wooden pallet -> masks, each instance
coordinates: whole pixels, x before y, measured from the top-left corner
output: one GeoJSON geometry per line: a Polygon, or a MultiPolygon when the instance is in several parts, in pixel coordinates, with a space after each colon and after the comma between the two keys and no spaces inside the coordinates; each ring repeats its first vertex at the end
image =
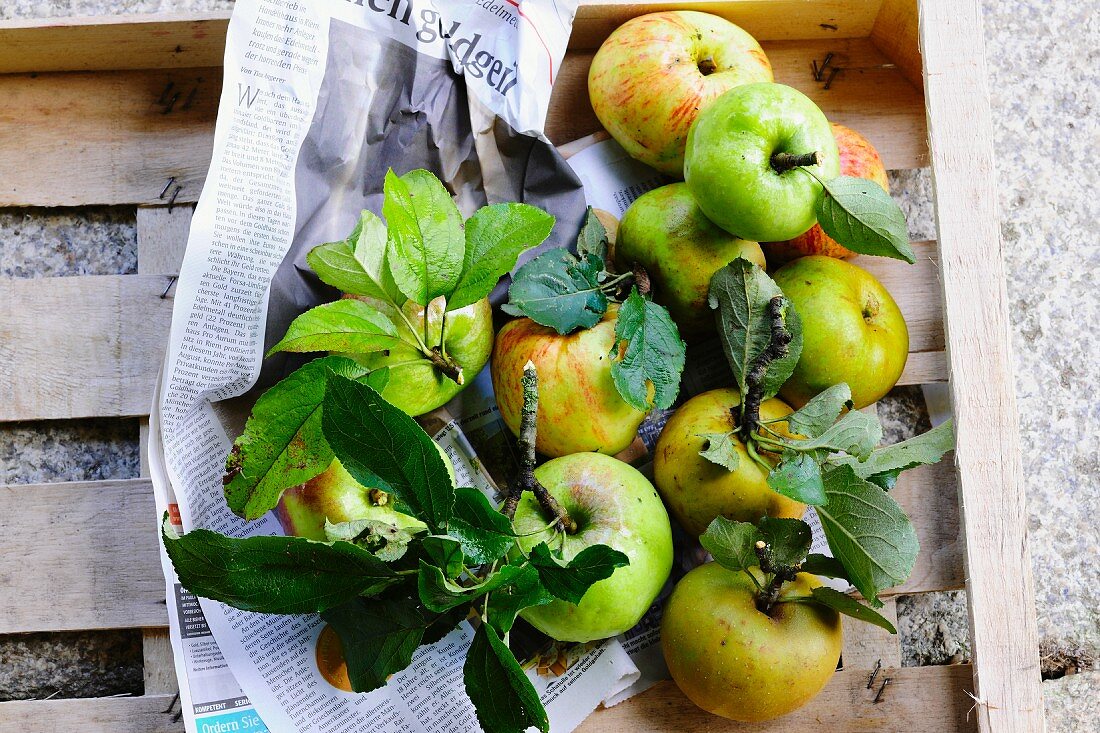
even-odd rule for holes
{"type": "MultiPolygon", "coordinates": [[[[940,241],[917,243],[918,265],[860,257],[895,295],[911,327],[912,349],[902,384],[950,380],[959,435],[954,463],[907,472],[895,493],[912,518],[923,548],[914,573],[897,594],[968,588],[974,665],[901,669],[898,639],[865,624],[845,624],[844,668],[810,706],[757,731],[1041,731],[1043,724],[1030,564],[1027,547],[1004,281],[996,219],[988,101],[978,0],[753,0],[645,3],[582,0],[548,120],[548,137],[560,144],[598,130],[584,82],[595,47],[622,21],[656,7],[696,7],[726,16],[760,38],[780,80],[809,94],[831,118],[866,133],[892,169],[933,167],[940,241]],[[844,70],[827,91],[809,69],[828,52],[844,70]],[[866,688],[869,672],[880,659],[884,667],[873,689],[866,688]],[[879,680],[892,680],[876,704],[879,680]]],[[[227,17],[218,14],[21,22],[0,24],[0,206],[137,205],[138,274],[0,281],[0,421],[147,415],[171,320],[172,278],[179,270],[191,214],[210,161],[227,17]],[[178,186],[173,209],[164,204],[178,186]]],[[[0,511],[6,534],[0,562],[0,633],[127,628],[144,629],[146,694],[142,697],[0,703],[0,728],[33,733],[50,731],[178,732],[164,590],[157,552],[152,488],[146,479],[0,487],[0,511]]],[[[668,682],[646,694],[589,718],[582,731],[748,730],[697,710],[668,682]]]]}

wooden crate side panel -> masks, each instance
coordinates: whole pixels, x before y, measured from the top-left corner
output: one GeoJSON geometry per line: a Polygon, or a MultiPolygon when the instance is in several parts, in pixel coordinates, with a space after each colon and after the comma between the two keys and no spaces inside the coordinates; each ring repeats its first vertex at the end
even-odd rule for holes
{"type": "Polygon", "coordinates": [[[1005,277],[996,212],[996,172],[993,164],[992,129],[980,7],[976,0],[921,0],[921,37],[943,284],[951,390],[957,429],[956,465],[963,526],[976,692],[980,708],[977,716],[983,732],[1013,733],[1038,732],[1044,728],[1034,598],[1021,467],[1005,277]]]}
{"type": "Polygon", "coordinates": [[[908,81],[918,90],[923,90],[923,68],[919,45],[917,0],[884,0],[870,35],[871,41],[891,62],[895,63],[908,81]]]}
{"type": "Polygon", "coordinates": [[[700,10],[721,16],[737,24],[761,41],[785,40],[862,38],[868,36],[873,26],[882,0],[819,0],[813,3],[802,0],[736,0],[732,2],[700,2],[696,0],[681,0],[669,2],[641,3],[628,0],[596,1],[582,0],[576,15],[569,44],[571,49],[595,49],[623,22],[639,15],[665,10],[700,10]]]}
{"type": "Polygon", "coordinates": [[[178,203],[197,201],[211,160],[214,126],[221,86],[221,68],[26,75],[0,75],[0,177],[0,206],[76,206],[98,204],[164,204],[174,194],[178,203]]]}
{"type": "Polygon", "coordinates": [[[683,733],[687,731],[713,733],[748,731],[755,733],[806,733],[810,731],[829,731],[839,733],[882,733],[886,731],[904,731],[908,733],[948,733],[976,730],[972,717],[968,723],[967,713],[972,703],[966,694],[971,671],[967,665],[933,667],[883,668],[871,690],[867,688],[869,669],[847,669],[837,672],[817,698],[792,714],[766,723],[740,724],[708,714],[689,701],[671,681],[662,682],[643,694],[611,708],[598,710],[577,729],[578,733],[683,733]],[[873,702],[882,680],[888,677],[891,681],[877,704],[873,702]]]}
{"type": "Polygon", "coordinates": [[[7,21],[0,25],[0,73],[194,68],[221,65],[223,61],[228,13],[166,14],[7,21]]]}
{"type": "MultiPolygon", "coordinates": [[[[920,168],[928,165],[924,105],[921,93],[895,68],[882,66],[891,62],[866,38],[851,39],[771,42],[762,44],[774,68],[776,81],[795,87],[814,100],[831,120],[852,127],[867,136],[882,155],[888,169],[920,168]],[[815,60],[821,62],[828,53],[834,53],[832,65],[844,68],[826,91],[823,82],[814,81],[811,64],[815,60]]],[[[547,136],[557,144],[567,143],[602,129],[590,104],[587,91],[587,77],[594,51],[576,51],[566,56],[552,93],[550,114],[546,127],[547,136]]]]}
{"type": "Polygon", "coordinates": [[[0,311],[8,315],[0,322],[0,421],[74,418],[100,416],[132,416],[148,414],[154,380],[163,356],[171,317],[172,297],[161,298],[169,279],[161,276],[123,275],[0,280],[0,311]]]}
{"type": "Polygon", "coordinates": [[[4,517],[5,548],[0,557],[0,634],[29,632],[166,626],[167,622],[163,576],[159,566],[155,509],[150,483],[145,480],[114,481],[0,486],[0,517],[4,517]]]}

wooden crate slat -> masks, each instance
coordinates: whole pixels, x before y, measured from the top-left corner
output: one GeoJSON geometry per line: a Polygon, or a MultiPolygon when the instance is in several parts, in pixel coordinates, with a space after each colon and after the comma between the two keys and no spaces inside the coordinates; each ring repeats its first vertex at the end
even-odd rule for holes
{"type": "MultiPolygon", "coordinates": [[[[640,730],[656,733],[680,733],[687,731],[718,733],[751,730],[758,733],[803,733],[809,729],[849,733],[899,731],[910,733],[949,733],[976,730],[972,715],[969,723],[966,714],[972,703],[965,693],[971,674],[969,665],[883,669],[876,682],[887,676],[892,679],[879,704],[872,703],[878,688],[866,690],[869,670],[846,669],[837,672],[821,694],[807,706],[789,716],[764,724],[742,725],[707,714],[686,699],[670,680],[659,684],[646,693],[608,709],[599,709],[576,730],[580,733],[635,733],[640,730]]],[[[21,733],[54,733],[59,730],[102,730],[117,733],[183,733],[183,722],[175,719],[180,705],[171,694],[136,697],[0,702],[0,720],[21,733]]]]}
{"type": "Polygon", "coordinates": [[[760,41],[807,39],[825,39],[860,38],[868,36],[873,26],[882,0],[818,0],[812,3],[801,0],[738,0],[731,2],[699,2],[695,0],[678,0],[654,3],[640,3],[633,0],[580,0],[569,44],[572,49],[593,49],[598,47],[608,35],[629,18],[661,10],[690,9],[701,10],[725,17],[742,27],[760,41]]]}
{"type": "Polygon", "coordinates": [[[883,0],[879,13],[875,21],[870,37],[875,46],[892,62],[896,64],[904,76],[918,89],[923,89],[923,71],[918,39],[918,23],[917,0],[883,0]]]}
{"type": "MultiPolygon", "coordinates": [[[[767,42],[762,44],[774,68],[776,81],[795,87],[814,100],[831,120],[851,127],[867,136],[879,151],[888,169],[921,168],[928,164],[925,110],[921,92],[910,83],[897,68],[881,68],[883,64],[892,63],[868,38],[854,39],[767,42]],[[833,64],[849,68],[837,76],[828,90],[812,78],[811,61],[820,61],[830,52],[834,54],[833,64]]],[[[602,129],[591,107],[587,92],[587,75],[594,51],[582,51],[567,54],[554,87],[546,128],[547,136],[556,144],[570,142],[602,129]]]]}
{"type": "Polygon", "coordinates": [[[947,381],[947,365],[945,352],[926,352],[910,353],[906,365],[898,382],[899,385],[916,385],[947,381]]]}
{"type": "Polygon", "coordinates": [[[18,279],[0,279],[0,312],[7,314],[0,322],[0,422],[6,421],[111,416],[132,416],[149,414],[153,386],[166,345],[171,317],[172,297],[161,298],[169,279],[161,276],[124,275],[18,279]]]}
{"type": "MultiPolygon", "coordinates": [[[[899,634],[892,634],[877,626],[842,615],[843,635],[842,663],[846,669],[874,669],[876,663],[881,663],[882,667],[890,668],[902,666],[899,634]]],[[[897,627],[897,606],[895,598],[883,599],[883,607],[877,610],[897,627]]]]}
{"type": "Polygon", "coordinates": [[[164,14],[16,20],[0,23],[0,73],[196,68],[222,65],[229,13],[215,13],[164,14]]]}
{"type": "Polygon", "coordinates": [[[23,733],[56,733],[60,731],[84,731],[95,733],[184,733],[184,725],[180,713],[180,701],[172,694],[154,694],[137,697],[117,697],[82,699],[61,699],[0,702],[0,728],[23,733]]]}
{"type": "Polygon", "coordinates": [[[611,708],[598,710],[577,729],[578,733],[684,733],[733,733],[740,730],[758,733],[806,733],[810,731],[828,731],[838,733],[883,733],[887,731],[904,731],[908,733],[946,733],[977,730],[973,720],[967,721],[967,712],[973,703],[964,691],[969,688],[971,672],[968,665],[921,667],[885,668],[880,672],[872,689],[867,689],[869,669],[845,669],[837,672],[817,698],[792,714],[767,723],[739,724],[706,713],[689,701],[671,681],[662,682],[643,694],[611,708]],[[878,704],[872,702],[884,677],[892,679],[878,704]]]}
{"type": "Polygon", "coordinates": [[[136,214],[136,229],[138,248],[138,274],[175,275],[179,273],[185,250],[194,208],[191,204],[170,208],[166,206],[154,207],[138,207],[136,214]]]}
{"type": "Polygon", "coordinates": [[[155,506],[149,481],[135,480],[0,486],[0,517],[4,517],[4,551],[0,557],[0,634],[29,632],[166,626],[165,583],[159,566],[155,506]]]}
{"type": "Polygon", "coordinates": [[[982,706],[977,716],[983,733],[1036,733],[1044,728],[1033,586],[1024,498],[1005,277],[996,212],[997,184],[980,4],[975,0],[920,0],[921,39],[941,262],[953,409],[957,427],[956,465],[963,526],[976,691],[982,706]]]}
{"type": "Polygon", "coordinates": [[[960,531],[959,512],[957,501],[956,481],[949,464],[939,464],[917,467],[900,475],[896,486],[891,494],[903,507],[912,521],[921,549],[909,579],[903,584],[889,591],[889,596],[918,592],[960,589],[964,582],[963,559],[963,542],[960,531]]]}
{"type": "Polygon", "coordinates": [[[176,186],[159,198],[170,178],[180,187],[176,202],[194,202],[198,198],[211,159],[213,131],[221,85],[221,68],[141,71],[85,72],[30,75],[0,75],[0,186],[0,206],[71,206],[101,204],[163,204],[176,186]]]}

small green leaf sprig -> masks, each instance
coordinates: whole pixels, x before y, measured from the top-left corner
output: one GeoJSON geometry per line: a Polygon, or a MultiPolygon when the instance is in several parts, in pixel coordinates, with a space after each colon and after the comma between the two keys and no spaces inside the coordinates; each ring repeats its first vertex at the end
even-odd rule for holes
{"type": "MultiPolygon", "coordinates": [[[[938,462],[955,444],[950,420],[926,433],[893,446],[878,447],[883,431],[876,417],[853,409],[849,385],[835,384],[786,417],[769,420],[760,419],[760,403],[775,395],[792,374],[802,347],[801,322],[792,304],[760,267],[740,257],[717,272],[710,283],[709,304],[715,311],[723,348],[742,399],[731,414],[731,431],[706,435],[702,457],[733,472],[738,466],[737,441],[744,445],[747,455],[768,473],[767,484],[776,492],[815,508],[836,563],[835,577],[847,578],[872,606],[880,607],[879,593],[908,579],[920,547],[913,527],[901,506],[888,494],[901,471],[938,462]]],[[[780,562],[773,557],[768,563],[788,570],[801,564],[802,559],[780,562]]],[[[763,570],[781,584],[788,573],[763,570]]],[[[785,520],[805,526],[796,536],[808,535],[809,527],[799,520],[785,520]]]]}
{"type": "Polygon", "coordinates": [[[620,303],[616,318],[615,344],[609,355],[613,382],[622,399],[639,411],[647,412],[655,408],[666,409],[675,403],[685,362],[686,347],[668,310],[649,299],[649,278],[641,268],[617,275],[608,269],[608,234],[590,207],[578,239],[576,255],[565,249],[550,249],[518,269],[509,291],[509,302],[501,308],[510,315],[527,317],[564,335],[596,326],[614,303],[620,303]]]}
{"type": "Polygon", "coordinates": [[[389,676],[408,667],[418,646],[437,642],[473,612],[480,618],[463,669],[465,686],[483,730],[493,733],[520,733],[533,726],[548,733],[549,718],[534,688],[507,644],[508,635],[520,610],[558,600],[577,604],[592,585],[629,563],[624,554],[604,545],[591,546],[566,561],[554,540],[576,525],[533,476],[537,378],[531,365],[524,372],[523,469],[509,490],[502,513],[476,488],[456,487],[435,443],[413,419],[380,397],[385,371],[359,376],[339,357],[322,357],[300,368],[323,378],[306,380],[311,390],[322,385],[315,416],[326,446],[359,483],[385,492],[388,504],[419,521],[419,529],[371,519],[326,525],[325,543],[296,537],[231,538],[200,528],[180,536],[165,517],[161,539],[182,585],[195,594],[247,611],[278,614],[319,613],[339,636],[353,690],[363,693],[384,686],[389,676]],[[550,519],[551,539],[524,552],[510,519],[521,494],[532,490],[550,519]]]}
{"type": "MultiPolygon", "coordinates": [[[[335,352],[352,355],[384,351],[402,343],[459,385],[466,380],[461,366],[446,351],[447,314],[483,300],[514,266],[521,253],[543,242],[553,229],[554,217],[535,207],[514,202],[484,206],[465,221],[441,181],[427,170],[414,170],[398,177],[391,169],[384,179],[382,211],[387,221],[366,210],[347,239],[315,246],[307,255],[308,264],[322,281],[353,297],[313,307],[292,321],[284,337],[267,352],[335,352]],[[416,327],[408,312],[412,303],[424,310],[431,304],[442,312],[439,328],[416,327]]],[[[312,478],[327,468],[334,456],[320,427],[326,374],[330,371],[371,385],[380,392],[386,384],[372,383],[367,369],[347,357],[332,356],[309,363],[262,394],[226,462],[225,493],[230,510],[247,519],[256,519],[275,507],[284,490],[312,478]]]]}

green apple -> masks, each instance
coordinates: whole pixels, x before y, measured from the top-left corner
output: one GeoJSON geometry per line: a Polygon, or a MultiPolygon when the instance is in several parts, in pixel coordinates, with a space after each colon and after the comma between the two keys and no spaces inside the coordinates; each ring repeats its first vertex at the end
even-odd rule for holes
{"type": "MultiPolygon", "coordinates": [[[[735,471],[699,455],[708,445],[707,435],[729,434],[735,427],[734,411],[741,403],[739,391],[727,388],[709,391],[693,397],[678,409],[665,424],[654,450],[654,481],[668,508],[686,531],[694,536],[700,535],[719,514],[731,520],[755,523],[763,516],[778,518],[801,518],[805,510],[805,505],[774,492],[766,483],[768,472],[749,456],[742,442],[734,435],[731,439],[737,459],[735,471]]],[[[791,407],[773,397],[762,403],[760,413],[763,420],[777,419],[792,413],[791,407]]],[[[785,421],[768,426],[790,438],[785,421]]],[[[768,462],[775,462],[773,455],[761,454],[768,462]]]]}
{"type": "Polygon", "coordinates": [[[536,450],[544,455],[554,457],[591,451],[613,455],[630,446],[646,414],[623,401],[612,379],[610,353],[614,345],[617,307],[612,306],[595,326],[565,336],[526,318],[516,319],[506,324],[498,333],[492,356],[491,373],[496,399],[502,418],[515,435],[519,434],[523,398],[522,377],[524,365],[530,360],[537,367],[540,398],[537,420],[536,450]]]}
{"type": "MultiPolygon", "coordinates": [[[[708,712],[737,721],[760,722],[782,716],[804,705],[822,689],[834,673],[841,654],[842,630],[838,612],[815,603],[782,602],[783,596],[807,596],[821,583],[813,576],[802,573],[785,586],[780,600],[765,614],[756,607],[756,587],[745,572],[735,572],[710,562],[692,570],[679,582],[665,606],[661,627],[661,646],[673,680],[689,699],[708,712]]],[[[758,580],[764,581],[759,569],[752,568],[758,580]]]]}
{"type": "Polygon", "coordinates": [[[577,605],[558,599],[547,605],[525,609],[520,615],[536,628],[556,640],[581,642],[617,636],[636,625],[660,593],[671,571],[673,555],[671,529],[667,513],[652,484],[636,469],[614,458],[596,453],[579,453],[551,460],[536,469],[533,475],[553,495],[578,525],[576,532],[555,538],[546,528],[549,518],[531,492],[525,492],[517,507],[514,522],[520,548],[526,553],[538,542],[546,542],[555,550],[560,542],[563,559],[569,560],[591,545],[604,544],[626,554],[630,565],[617,569],[610,577],[591,586],[577,605]]]}
{"type": "MultiPolygon", "coordinates": [[[[401,528],[419,531],[427,526],[415,518],[395,510],[390,502],[389,495],[379,490],[366,487],[356,481],[337,459],[324,472],[304,483],[284,492],[275,511],[286,534],[319,541],[326,541],[325,525],[327,521],[334,524],[356,520],[367,519],[389,522],[401,528]]],[[[452,476],[454,472],[449,459],[440,451],[452,476]]]]}
{"type": "Polygon", "coordinates": [[[588,76],[589,95],[595,113],[608,132],[631,156],[677,179],[683,176],[684,149],[688,131],[700,110],[729,89],[744,84],[773,81],[771,65],[757,41],[739,27],[718,16],[695,11],[665,11],[636,17],[623,24],[604,41],[594,58],[588,76]]]}
{"type": "Polygon", "coordinates": [[[706,216],[727,231],[753,241],[784,241],[798,236],[816,224],[815,204],[823,189],[815,178],[797,166],[791,167],[788,157],[816,153],[818,163],[806,167],[820,179],[833,179],[839,174],[839,151],[829,123],[819,108],[806,96],[789,86],[771,83],[742,85],[724,94],[701,112],[688,135],[683,176],[706,216]]]}
{"type": "Polygon", "coordinates": [[[800,407],[816,394],[833,385],[844,381],[850,387],[856,410],[872,404],[889,392],[901,376],[907,360],[909,339],[906,323],[892,296],[872,274],[852,263],[826,256],[817,255],[797,259],[774,272],[773,279],[801,316],[803,331],[803,351],[793,374],[779,392],[782,397],[796,407],[800,407]]]}
{"type": "Polygon", "coordinates": [[[460,309],[445,314],[446,333],[442,341],[446,353],[462,370],[460,382],[445,373],[420,344],[439,344],[444,321],[445,301],[441,298],[432,301],[426,309],[410,300],[402,308],[403,320],[392,306],[369,298],[359,297],[363,301],[375,306],[384,313],[392,313],[400,341],[396,346],[384,352],[348,355],[372,370],[389,367],[389,382],[381,394],[385,399],[411,416],[424,414],[445,404],[474,379],[488,361],[493,346],[493,331],[491,307],[487,298],[460,309]]]}
{"type": "Polygon", "coordinates": [[[682,335],[689,339],[713,333],[715,329],[714,313],[707,304],[710,280],[716,271],[738,257],[743,257],[765,269],[766,262],[759,243],[741,239],[721,229],[704,216],[686,184],[674,183],[647,192],[634,201],[624,215],[619,225],[615,254],[621,270],[629,270],[634,263],[640,264],[652,279],[655,300],[668,308],[682,335]]]}

